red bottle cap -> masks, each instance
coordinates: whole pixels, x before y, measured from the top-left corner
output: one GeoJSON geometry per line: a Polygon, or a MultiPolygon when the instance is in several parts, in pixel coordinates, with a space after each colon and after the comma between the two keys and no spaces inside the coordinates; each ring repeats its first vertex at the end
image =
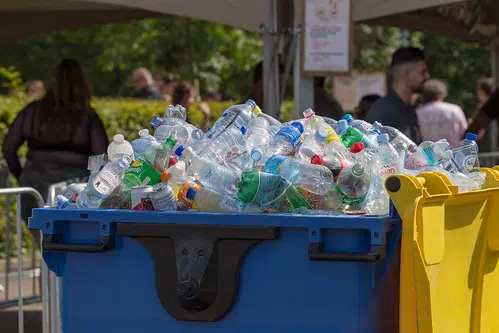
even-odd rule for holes
{"type": "Polygon", "coordinates": [[[315,155],[311,157],[311,164],[320,165],[324,164],[323,163],[323,158],[319,155],[315,155]]]}
{"type": "Polygon", "coordinates": [[[178,163],[178,160],[172,155],[169,160],[168,168],[169,167],[170,167],[178,163]]]}
{"type": "Polygon", "coordinates": [[[365,147],[363,143],[362,142],[358,142],[354,144],[353,145],[350,150],[353,153],[358,153],[364,150],[365,147]]]}

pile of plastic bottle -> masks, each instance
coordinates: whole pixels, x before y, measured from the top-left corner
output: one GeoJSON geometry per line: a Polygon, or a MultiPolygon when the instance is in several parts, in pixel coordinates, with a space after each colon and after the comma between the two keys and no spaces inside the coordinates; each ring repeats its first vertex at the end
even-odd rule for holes
{"type": "Polygon", "coordinates": [[[151,121],[154,136],[146,129],[139,131],[139,138],[129,142],[120,134],[115,135],[107,154],[89,157],[90,178],[86,186],[70,185],[64,195],[57,197],[58,209],[125,209],[162,211],[191,210],[206,212],[319,214],[323,215],[352,214],[384,215],[389,213],[389,197],[383,186],[386,178],[397,173],[416,175],[424,171],[437,171],[443,173],[463,192],[482,188],[485,178],[478,168],[478,149],[475,135],[468,133],[458,147],[452,150],[445,139],[437,142],[424,142],[418,146],[397,129],[376,122],[372,124],[346,115],[340,121],[318,116],[310,108],[303,112],[304,118],[284,124],[261,111],[253,101],[249,100],[244,104],[234,105],[227,109],[207,133],[186,122],[186,110],[180,106],[168,106],[163,118],[154,117],[151,121]]]}

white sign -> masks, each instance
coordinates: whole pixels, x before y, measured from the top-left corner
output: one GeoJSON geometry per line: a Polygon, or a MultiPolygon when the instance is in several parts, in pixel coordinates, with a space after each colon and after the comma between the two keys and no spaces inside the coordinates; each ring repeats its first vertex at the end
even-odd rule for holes
{"type": "Polygon", "coordinates": [[[350,55],[351,17],[351,0],[305,0],[305,7],[303,67],[303,73],[308,72],[312,74],[329,73],[349,73],[351,65],[350,55]]]}
{"type": "Polygon", "coordinates": [[[371,94],[377,94],[383,97],[386,93],[386,76],[383,72],[377,73],[357,73],[357,72],[350,76],[334,76],[333,83],[334,93],[335,97],[342,106],[345,111],[353,111],[362,97],[371,94]]]}

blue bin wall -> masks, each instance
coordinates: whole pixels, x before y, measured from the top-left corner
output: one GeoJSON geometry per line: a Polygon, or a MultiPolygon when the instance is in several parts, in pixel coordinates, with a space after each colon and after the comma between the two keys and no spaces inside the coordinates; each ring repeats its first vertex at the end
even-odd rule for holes
{"type": "Polygon", "coordinates": [[[61,211],[43,209],[36,210],[29,224],[32,229],[41,229],[44,235],[61,234],[63,243],[98,244],[100,236],[115,235],[118,223],[172,225],[245,226],[278,227],[279,239],[263,241],[251,249],[242,262],[239,272],[239,287],[235,301],[226,314],[214,322],[176,320],[166,311],[158,297],[154,262],[148,250],[136,239],[124,236],[116,236],[113,250],[103,253],[57,252],[44,251],[44,257],[49,267],[61,277],[61,304],[63,331],[67,333],[88,332],[154,332],[182,333],[201,332],[299,332],[386,333],[387,322],[397,317],[381,315],[380,307],[383,296],[381,290],[390,297],[397,293],[382,284],[386,273],[398,268],[390,263],[398,262],[397,246],[400,234],[400,222],[391,218],[357,217],[316,217],[312,216],[201,214],[187,213],[159,213],[116,211],[61,211]],[[386,245],[386,257],[375,263],[309,260],[309,244],[322,243],[324,253],[367,253],[375,246],[386,245]]]}

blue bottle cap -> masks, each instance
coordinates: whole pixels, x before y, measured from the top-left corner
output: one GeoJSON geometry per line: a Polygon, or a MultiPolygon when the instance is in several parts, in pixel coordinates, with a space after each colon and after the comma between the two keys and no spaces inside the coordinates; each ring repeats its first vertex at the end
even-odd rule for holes
{"type": "Polygon", "coordinates": [[[466,132],[466,139],[473,141],[475,141],[479,138],[478,137],[476,134],[468,132],[467,134],[466,132]]]}
{"type": "Polygon", "coordinates": [[[380,122],[376,121],[373,123],[373,128],[376,132],[381,126],[382,128],[382,124],[380,122]]]}
{"type": "Polygon", "coordinates": [[[320,142],[324,142],[327,138],[329,135],[328,131],[323,128],[320,128],[320,129],[316,131],[315,138],[320,142]]]}
{"type": "Polygon", "coordinates": [[[388,134],[381,134],[377,136],[377,142],[380,144],[387,144],[389,142],[389,138],[388,134]]]}
{"type": "Polygon", "coordinates": [[[344,119],[340,119],[342,120],[338,121],[338,126],[339,132],[338,134],[342,133],[344,131],[348,128],[348,124],[346,120],[344,119]]]}
{"type": "Polygon", "coordinates": [[[162,119],[157,116],[155,116],[151,119],[150,123],[153,128],[156,128],[162,125],[163,122],[162,119]]]}
{"type": "Polygon", "coordinates": [[[263,157],[263,151],[259,148],[253,148],[250,155],[253,161],[260,161],[263,157]]]}
{"type": "Polygon", "coordinates": [[[352,115],[350,114],[346,114],[340,119],[345,120],[346,120],[349,125],[354,119],[352,115]]]}
{"type": "Polygon", "coordinates": [[[246,135],[247,129],[245,126],[242,126],[241,129],[240,128],[242,134],[245,135],[246,135]]]}
{"type": "Polygon", "coordinates": [[[179,156],[180,158],[182,155],[182,154],[186,147],[182,145],[180,145],[180,147],[179,145],[175,151],[175,155],[179,156]]]}
{"type": "Polygon", "coordinates": [[[188,189],[186,193],[186,198],[190,200],[194,200],[195,197],[197,192],[194,188],[193,189],[192,187],[188,189]]]}
{"type": "Polygon", "coordinates": [[[304,132],[304,128],[302,124],[300,122],[296,122],[296,121],[292,123],[291,122],[291,126],[293,126],[297,128],[299,128],[297,129],[301,132],[299,133],[302,133],[304,132]]]}

